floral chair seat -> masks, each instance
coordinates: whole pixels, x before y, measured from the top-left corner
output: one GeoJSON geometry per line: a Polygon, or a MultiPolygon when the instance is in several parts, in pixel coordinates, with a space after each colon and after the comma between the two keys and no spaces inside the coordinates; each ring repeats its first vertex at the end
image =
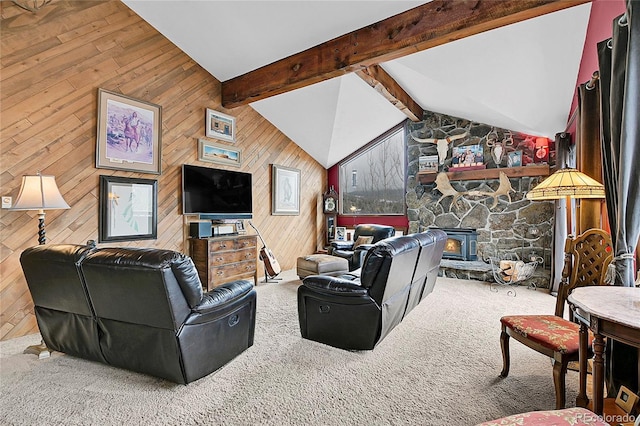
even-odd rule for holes
{"type": "MultiPolygon", "coordinates": [[[[579,325],[554,315],[513,315],[511,316],[505,316],[500,319],[501,323],[526,338],[556,352],[565,353],[579,352],[579,325]]],[[[590,347],[594,336],[589,332],[589,345],[590,347]]]]}
{"type": "Polygon", "coordinates": [[[575,407],[566,409],[545,411],[536,411],[518,414],[482,423],[476,426],[579,426],[610,426],[609,423],[604,422],[601,417],[584,408],[575,407]]]}

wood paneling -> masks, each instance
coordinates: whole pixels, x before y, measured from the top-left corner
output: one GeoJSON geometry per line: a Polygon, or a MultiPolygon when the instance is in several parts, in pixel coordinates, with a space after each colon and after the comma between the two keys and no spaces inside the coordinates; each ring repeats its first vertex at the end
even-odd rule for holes
{"type": "MultiPolygon", "coordinates": [[[[47,244],[82,243],[98,237],[98,184],[100,174],[158,179],[158,239],[117,244],[122,246],[155,247],[187,252],[187,219],[181,215],[180,166],[184,163],[215,167],[197,160],[197,139],[204,137],[205,109],[212,108],[237,117],[237,145],[243,152],[242,170],[253,174],[254,222],[284,269],[294,268],[296,256],[313,252],[323,241],[319,228],[319,196],[326,188],[326,170],[249,106],[227,109],[221,107],[221,84],[174,45],[119,1],[54,1],[35,14],[24,11],[8,1],[0,2],[1,95],[0,176],[1,195],[17,196],[22,175],[35,173],[52,174],[71,209],[49,211],[46,215],[47,244]],[[162,172],[161,176],[95,168],[97,96],[98,87],[162,105],[162,172]],[[302,170],[301,211],[300,216],[270,216],[272,163],[302,170]]],[[[0,340],[37,332],[31,298],[19,264],[20,252],[37,243],[37,213],[0,210],[0,340]]]]}

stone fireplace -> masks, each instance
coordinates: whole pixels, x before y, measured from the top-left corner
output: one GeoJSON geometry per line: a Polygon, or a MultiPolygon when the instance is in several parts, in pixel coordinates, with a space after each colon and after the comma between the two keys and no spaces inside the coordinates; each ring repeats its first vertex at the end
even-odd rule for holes
{"type": "MultiPolygon", "coordinates": [[[[407,149],[408,157],[408,176],[406,197],[409,232],[418,232],[434,227],[450,230],[475,229],[476,261],[489,263],[489,257],[517,256],[524,261],[534,256],[543,257],[544,263],[531,279],[537,287],[549,287],[550,273],[554,204],[550,202],[533,202],[526,199],[525,194],[547,176],[527,174],[539,169],[527,166],[527,153],[522,154],[523,166],[511,171],[511,175],[508,179],[512,189],[507,196],[497,197],[497,201],[482,194],[493,193],[500,187],[500,179],[495,177],[476,179],[469,179],[459,172],[449,174],[451,187],[464,195],[458,198],[446,197],[436,188],[438,184],[425,178],[419,167],[420,157],[437,155],[436,145],[417,142],[409,136],[407,149]]],[[[511,132],[466,120],[429,112],[425,112],[423,121],[410,124],[409,132],[416,134],[421,138],[443,138],[467,132],[468,136],[450,144],[484,144],[490,132],[501,135],[511,132]]],[[[506,148],[526,151],[526,136],[515,135],[515,146],[506,148]]],[[[506,164],[496,164],[494,160],[486,159],[486,169],[507,169],[506,164]]],[[[439,172],[450,171],[451,146],[446,163],[439,166],[439,172]]],[[[485,158],[492,158],[491,148],[484,145],[485,158]]],[[[469,278],[468,272],[462,272],[459,278],[469,278]]],[[[494,170],[490,176],[498,176],[500,170],[494,170]]],[[[470,260],[455,256],[448,258],[458,260],[470,260]]]]}
{"type": "Polygon", "coordinates": [[[468,261],[473,261],[477,260],[477,232],[475,229],[459,228],[438,228],[447,233],[447,241],[444,248],[443,259],[450,259],[468,261]]]}

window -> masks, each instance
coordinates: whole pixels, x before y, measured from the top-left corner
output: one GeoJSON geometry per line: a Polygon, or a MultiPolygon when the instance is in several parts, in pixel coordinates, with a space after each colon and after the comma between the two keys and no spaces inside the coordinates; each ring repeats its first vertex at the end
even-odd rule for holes
{"type": "Polygon", "coordinates": [[[405,166],[406,162],[405,147],[405,127],[403,123],[376,139],[354,155],[339,164],[339,186],[341,214],[348,215],[405,215],[405,166]]]}

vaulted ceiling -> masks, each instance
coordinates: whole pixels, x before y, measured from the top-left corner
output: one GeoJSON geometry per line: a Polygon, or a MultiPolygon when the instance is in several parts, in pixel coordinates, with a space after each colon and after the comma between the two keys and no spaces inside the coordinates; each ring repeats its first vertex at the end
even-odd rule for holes
{"type": "Polygon", "coordinates": [[[408,118],[415,120],[426,110],[460,117],[528,134],[551,137],[565,130],[574,93],[591,7],[587,0],[521,0],[347,1],[234,1],[122,0],[133,10],[184,51],[222,83],[222,101],[226,112],[233,114],[233,107],[249,104],[324,166],[328,168],[390,128],[408,118]]]}

